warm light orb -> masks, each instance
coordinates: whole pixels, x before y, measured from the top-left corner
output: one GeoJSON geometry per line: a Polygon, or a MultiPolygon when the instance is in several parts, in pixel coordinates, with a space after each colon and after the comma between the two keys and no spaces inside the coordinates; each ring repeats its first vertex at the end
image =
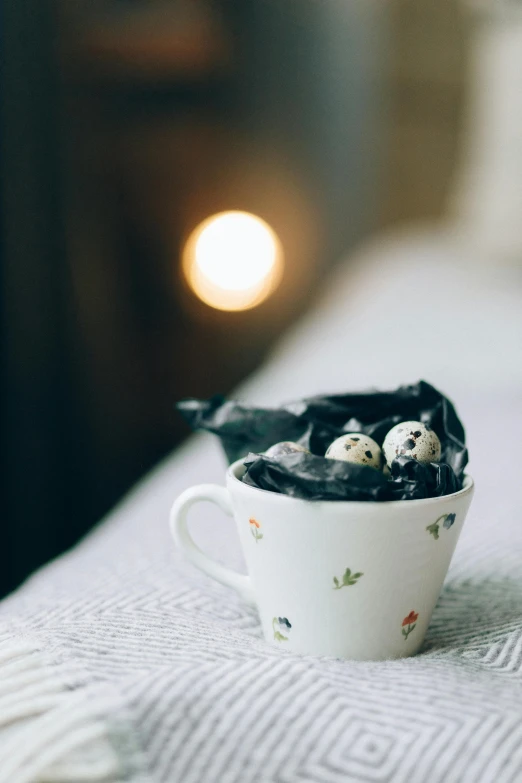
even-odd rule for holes
{"type": "Polygon", "coordinates": [[[246,310],[259,304],[276,288],[282,274],[283,256],[279,239],[271,227],[259,217],[243,211],[231,211],[217,214],[205,219],[190,235],[183,252],[183,266],[185,275],[191,288],[202,301],[214,308],[229,311],[246,310]]]}

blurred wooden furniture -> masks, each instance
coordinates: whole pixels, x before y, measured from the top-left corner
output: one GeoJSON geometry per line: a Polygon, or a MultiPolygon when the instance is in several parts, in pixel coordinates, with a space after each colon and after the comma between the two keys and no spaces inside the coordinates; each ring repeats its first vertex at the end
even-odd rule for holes
{"type": "Polygon", "coordinates": [[[165,336],[183,328],[179,311],[172,307],[173,273],[136,221],[123,187],[119,129],[140,113],[141,87],[154,94],[156,85],[174,88],[171,103],[179,108],[198,89],[219,81],[230,51],[216,12],[204,2],[146,3],[134,7],[96,2],[66,2],[61,7],[21,0],[3,13],[2,132],[2,297],[4,324],[3,388],[6,394],[3,410],[3,545],[0,549],[0,594],[12,588],[36,567],[77,541],[126,489],[181,436],[174,424],[172,388],[162,374],[169,343],[165,336]],[[152,273],[151,264],[157,258],[166,275],[152,273]],[[136,86],[138,72],[144,76],[136,86]]]}
{"type": "Polygon", "coordinates": [[[225,30],[218,4],[202,0],[160,0],[130,4],[103,2],[78,2],[62,2],[61,11],[63,31],[61,48],[68,77],[79,81],[96,82],[104,86],[113,83],[130,82],[134,85],[165,85],[170,87],[177,82],[190,83],[208,79],[231,63],[231,41],[225,30]]]}
{"type": "Polygon", "coordinates": [[[384,225],[440,216],[444,210],[453,179],[454,168],[460,151],[460,138],[467,73],[466,64],[470,29],[469,20],[461,0],[392,0],[388,5],[391,26],[390,71],[384,75],[389,89],[390,133],[384,157],[384,186],[381,201],[381,221],[384,225]]]}
{"type": "Polygon", "coordinates": [[[469,97],[467,101],[462,153],[451,205],[455,229],[465,241],[474,247],[477,261],[499,268],[505,267],[522,268],[522,161],[520,153],[522,146],[522,3],[506,0],[462,0],[473,22],[473,32],[471,37],[469,97]]]}

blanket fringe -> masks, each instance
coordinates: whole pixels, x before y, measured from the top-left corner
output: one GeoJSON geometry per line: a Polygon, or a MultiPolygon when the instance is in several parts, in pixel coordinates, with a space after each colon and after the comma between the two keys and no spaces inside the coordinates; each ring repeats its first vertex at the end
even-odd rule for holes
{"type": "Polygon", "coordinates": [[[103,706],[98,699],[90,699],[83,688],[75,688],[69,671],[53,664],[48,656],[29,643],[11,642],[4,638],[0,643],[0,783],[107,783],[114,783],[125,778],[120,762],[111,742],[110,732],[103,714],[103,706]]]}

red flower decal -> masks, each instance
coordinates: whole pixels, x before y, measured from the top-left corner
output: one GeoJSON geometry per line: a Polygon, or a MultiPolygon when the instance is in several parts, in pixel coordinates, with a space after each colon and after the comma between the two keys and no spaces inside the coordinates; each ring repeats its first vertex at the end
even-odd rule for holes
{"type": "Polygon", "coordinates": [[[256,519],[252,518],[250,518],[249,521],[250,525],[254,526],[259,529],[260,528],[260,524],[256,519]]]}
{"type": "Polygon", "coordinates": [[[418,618],[418,613],[416,613],[412,610],[407,617],[405,617],[402,623],[402,626],[410,625],[416,622],[418,618]]]}
{"type": "Polygon", "coordinates": [[[412,610],[409,615],[404,618],[402,622],[402,634],[406,640],[411,632],[416,628],[416,622],[419,616],[419,614],[412,610]]]}

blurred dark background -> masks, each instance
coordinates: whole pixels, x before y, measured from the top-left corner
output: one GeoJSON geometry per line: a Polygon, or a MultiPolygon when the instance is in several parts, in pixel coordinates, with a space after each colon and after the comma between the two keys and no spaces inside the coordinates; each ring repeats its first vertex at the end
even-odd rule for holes
{"type": "Polygon", "coordinates": [[[0,552],[0,594],[9,591],[36,567],[76,542],[133,484],[188,433],[172,408],[177,398],[227,392],[258,365],[278,335],[305,310],[330,267],[369,232],[414,218],[436,217],[442,210],[456,157],[465,78],[466,28],[457,2],[432,0],[213,0],[61,0],[4,0],[2,7],[1,159],[2,381],[2,532],[0,552]],[[243,210],[263,218],[278,235],[286,258],[283,279],[272,295],[255,308],[233,313],[206,306],[188,287],[181,272],[181,252],[191,231],[205,218],[225,210],[243,210]]]}

